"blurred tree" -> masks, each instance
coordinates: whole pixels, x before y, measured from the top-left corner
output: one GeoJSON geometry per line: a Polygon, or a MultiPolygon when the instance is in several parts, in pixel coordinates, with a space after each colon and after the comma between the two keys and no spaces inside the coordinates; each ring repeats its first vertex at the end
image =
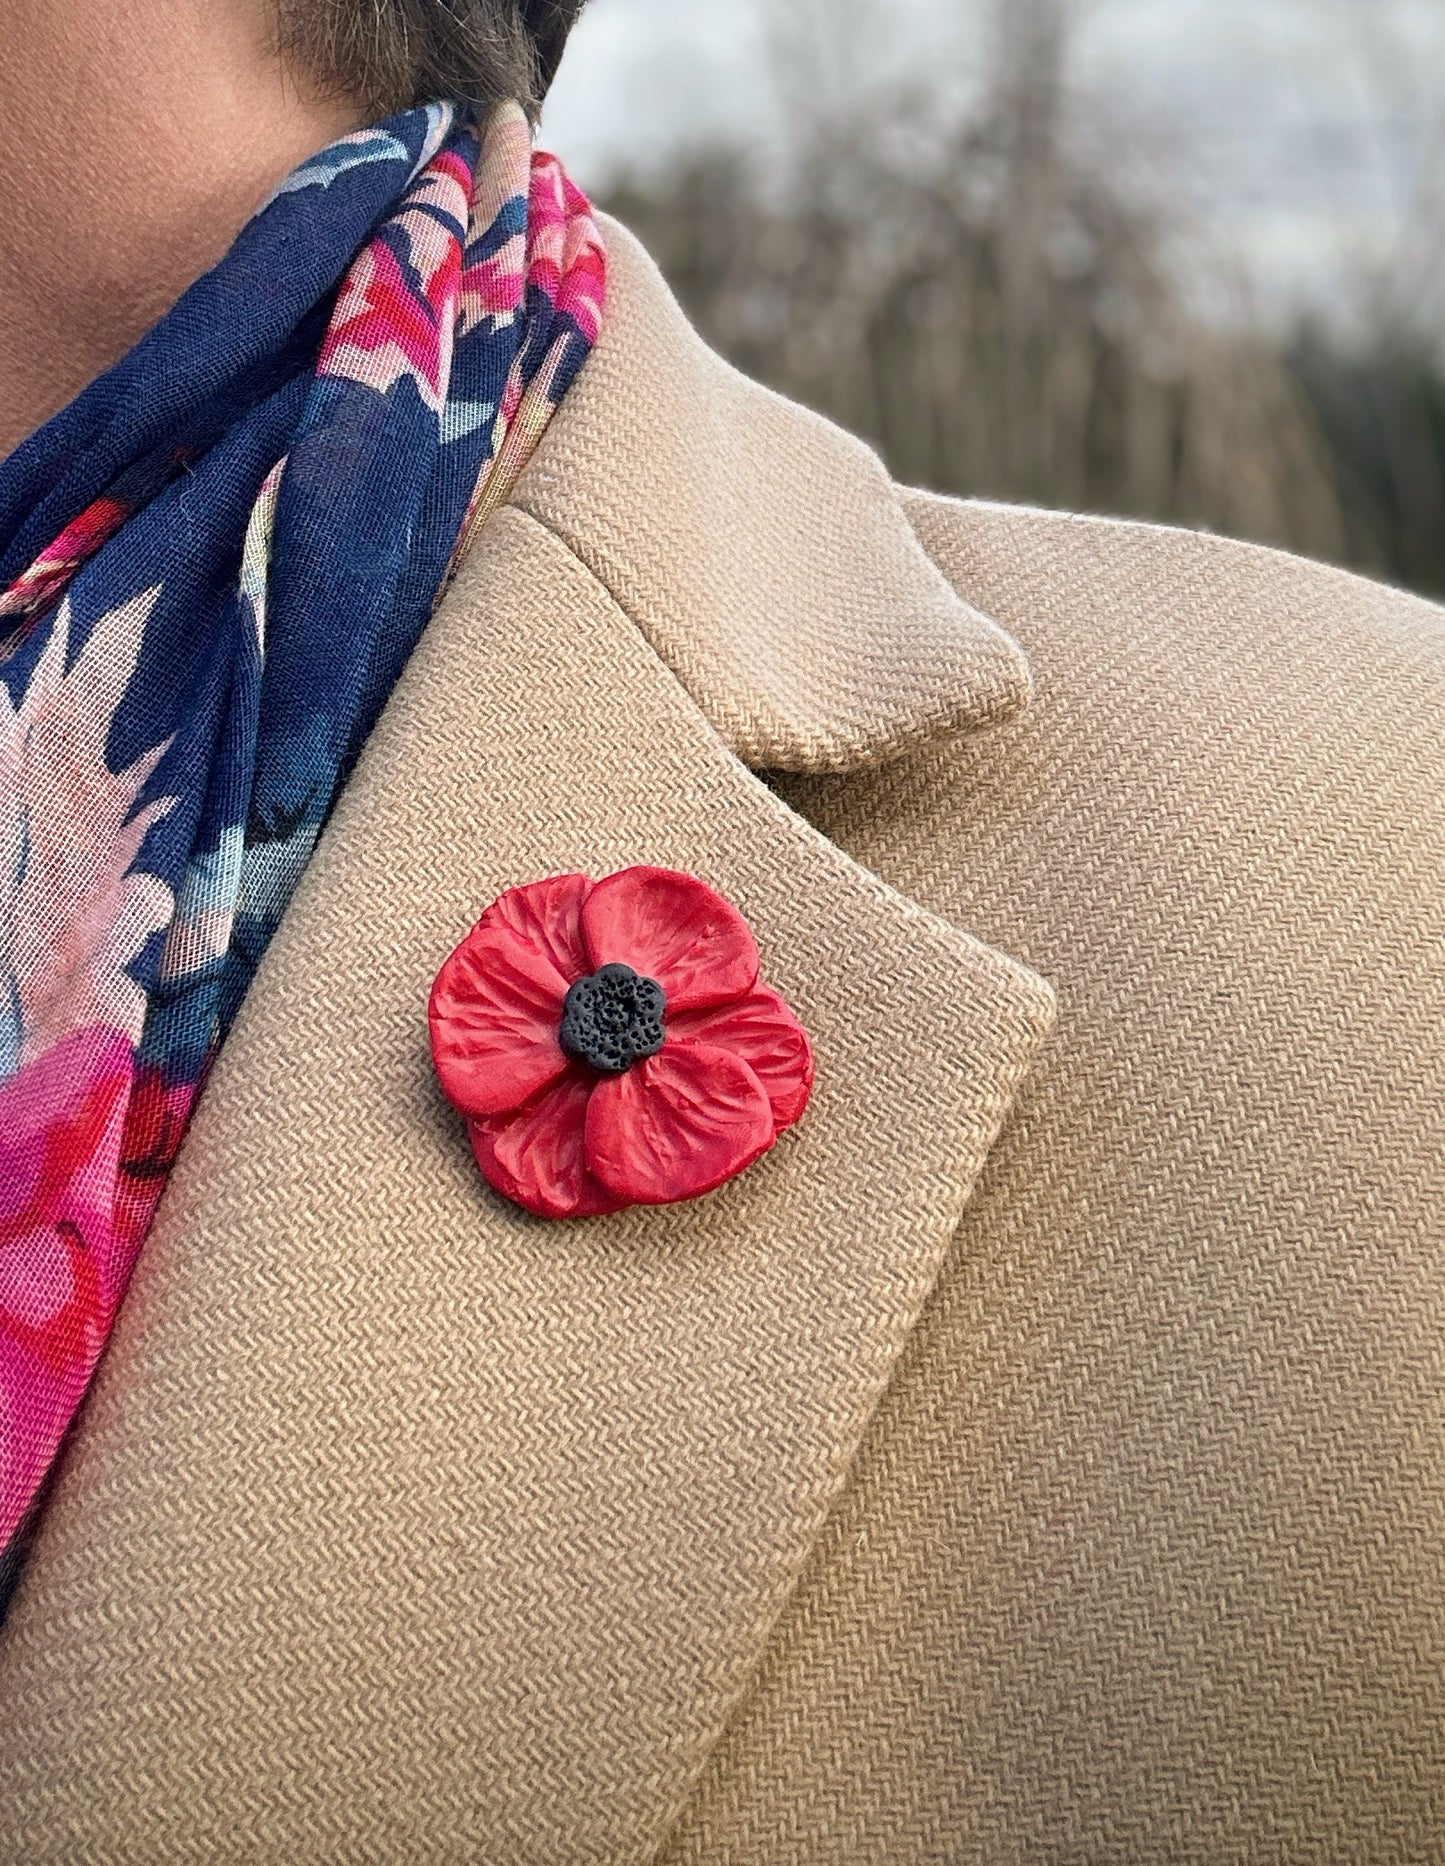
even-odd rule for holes
{"type": "Polygon", "coordinates": [[[1391,0],[1363,9],[1344,0],[1330,0],[1343,47],[1370,105],[1367,118],[1377,127],[1372,173],[1383,191],[1382,210],[1341,257],[1336,324],[1305,323],[1288,348],[1290,365],[1308,394],[1329,445],[1345,517],[1347,559],[1361,567],[1435,595],[1445,595],[1445,112],[1438,66],[1421,8],[1391,0]]]}
{"type": "MultiPolygon", "coordinates": [[[[1165,229],[1116,185],[1070,134],[1065,77],[1067,14],[1060,0],[997,0],[991,71],[968,112],[950,111],[929,83],[849,95],[831,108],[793,109],[794,145],[784,184],[766,188],[737,149],[700,154],[663,176],[619,181],[605,203],[646,242],[704,335],[743,369],[875,441],[898,478],[952,492],[1193,523],[1323,556],[1343,555],[1351,541],[1315,402],[1264,336],[1207,327],[1187,307],[1165,257],[1165,229]]],[[[795,31],[782,55],[804,60],[795,31]]]]}
{"type": "Polygon", "coordinates": [[[1445,594],[1445,383],[1435,346],[1421,333],[1388,329],[1375,335],[1367,347],[1353,355],[1316,327],[1306,326],[1291,348],[1290,363],[1313,403],[1330,446],[1345,519],[1345,559],[1366,570],[1437,596],[1445,594]]]}

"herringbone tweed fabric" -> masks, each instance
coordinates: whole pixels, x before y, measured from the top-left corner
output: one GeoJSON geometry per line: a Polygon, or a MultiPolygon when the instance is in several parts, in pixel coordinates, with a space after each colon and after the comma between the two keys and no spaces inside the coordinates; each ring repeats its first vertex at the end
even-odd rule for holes
{"type": "Polygon", "coordinates": [[[1445,644],[1440,612],[1355,579],[1214,539],[896,495],[864,451],[708,360],[625,235],[612,228],[613,323],[517,496],[490,528],[395,694],[220,1060],[0,1647],[0,1859],[30,1862],[440,1862],[1382,1861],[1440,1858],[1445,1824],[1445,1239],[1445,812],[1439,739],[1445,644]],[[423,1001],[434,968],[478,909],[508,882],[645,859],[692,868],[739,902],[819,1048],[816,1105],[766,1162],[698,1205],[565,1228],[522,1219],[486,1194],[427,1070],[423,1001]],[[627,346],[660,360],[639,392],[627,346]],[[742,760],[792,768],[767,788],[742,760]]]}
{"type": "Polygon", "coordinates": [[[793,779],[785,794],[830,836],[901,889],[1037,965],[1059,988],[1059,1029],[1025,1088],[838,1508],[775,1637],[756,1694],[721,1746],[668,1862],[1179,1861],[1389,1862],[1445,1859],[1445,616],[1420,603],[1335,572],[1211,538],[916,497],[919,531],[966,595],[1016,633],[1032,659],[1037,699],[1026,719],[860,779],[793,779]]]}

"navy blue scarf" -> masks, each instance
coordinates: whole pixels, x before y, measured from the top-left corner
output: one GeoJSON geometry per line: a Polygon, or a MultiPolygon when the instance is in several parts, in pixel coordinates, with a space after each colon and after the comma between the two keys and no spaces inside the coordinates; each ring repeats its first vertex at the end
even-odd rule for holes
{"type": "Polygon", "coordinates": [[[0,1549],[22,1524],[90,1378],[203,1081],[350,769],[468,539],[509,489],[596,339],[606,268],[588,206],[551,158],[535,154],[521,108],[503,105],[480,129],[438,104],[344,138],[290,175],[228,253],[122,361],[0,465],[0,1449],[0,1549]]]}

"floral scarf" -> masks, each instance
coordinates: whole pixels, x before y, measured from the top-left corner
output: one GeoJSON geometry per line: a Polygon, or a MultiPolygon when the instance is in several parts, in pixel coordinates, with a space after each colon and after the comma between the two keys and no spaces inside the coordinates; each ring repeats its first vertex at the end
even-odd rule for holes
{"type": "Polygon", "coordinates": [[[445,104],[418,109],[341,140],[288,176],[226,255],[130,353],[0,465],[0,1542],[12,1572],[42,1485],[95,1368],[200,1090],[354,761],[469,540],[511,488],[598,336],[606,263],[588,205],[551,157],[534,153],[524,112],[509,103],[478,128],[445,104]]]}

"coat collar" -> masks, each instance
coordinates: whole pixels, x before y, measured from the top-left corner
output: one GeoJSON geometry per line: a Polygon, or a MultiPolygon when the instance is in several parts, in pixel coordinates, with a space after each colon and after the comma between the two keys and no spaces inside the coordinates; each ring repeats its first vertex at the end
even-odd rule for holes
{"type": "Polygon", "coordinates": [[[848,772],[889,761],[923,740],[1010,717],[1029,697],[1028,665],[1013,639],[961,598],[921,547],[875,454],[841,429],[742,377],[700,341],[635,237],[608,220],[609,307],[600,342],[516,495],[516,503],[565,541],[630,616],[734,752],[755,768],[795,772],[848,772]]]}
{"type": "Polygon", "coordinates": [[[395,692],[270,951],[206,1092],[0,1647],[0,1855],[17,1857],[38,1813],[96,1856],[235,1849],[436,1856],[480,1848],[523,1858],[642,1857],[660,1840],[759,1657],[933,1280],[1011,1097],[1051,1022],[1050,992],[1033,974],[893,892],[796,817],[741,761],[837,770],[1019,704],[1024,678],[1017,651],[931,572],[871,458],[829,429],[744,386],[688,337],[631,244],[614,232],[613,328],[512,506],[489,525],[395,692]],[[763,1162],[705,1201],[559,1228],[525,1218],[487,1193],[429,1069],[424,1004],[437,965],[503,887],[569,868],[600,874],[643,860],[696,871],[738,903],[758,933],[767,971],[813,1034],[819,1079],[809,1115],[763,1162]]]}

